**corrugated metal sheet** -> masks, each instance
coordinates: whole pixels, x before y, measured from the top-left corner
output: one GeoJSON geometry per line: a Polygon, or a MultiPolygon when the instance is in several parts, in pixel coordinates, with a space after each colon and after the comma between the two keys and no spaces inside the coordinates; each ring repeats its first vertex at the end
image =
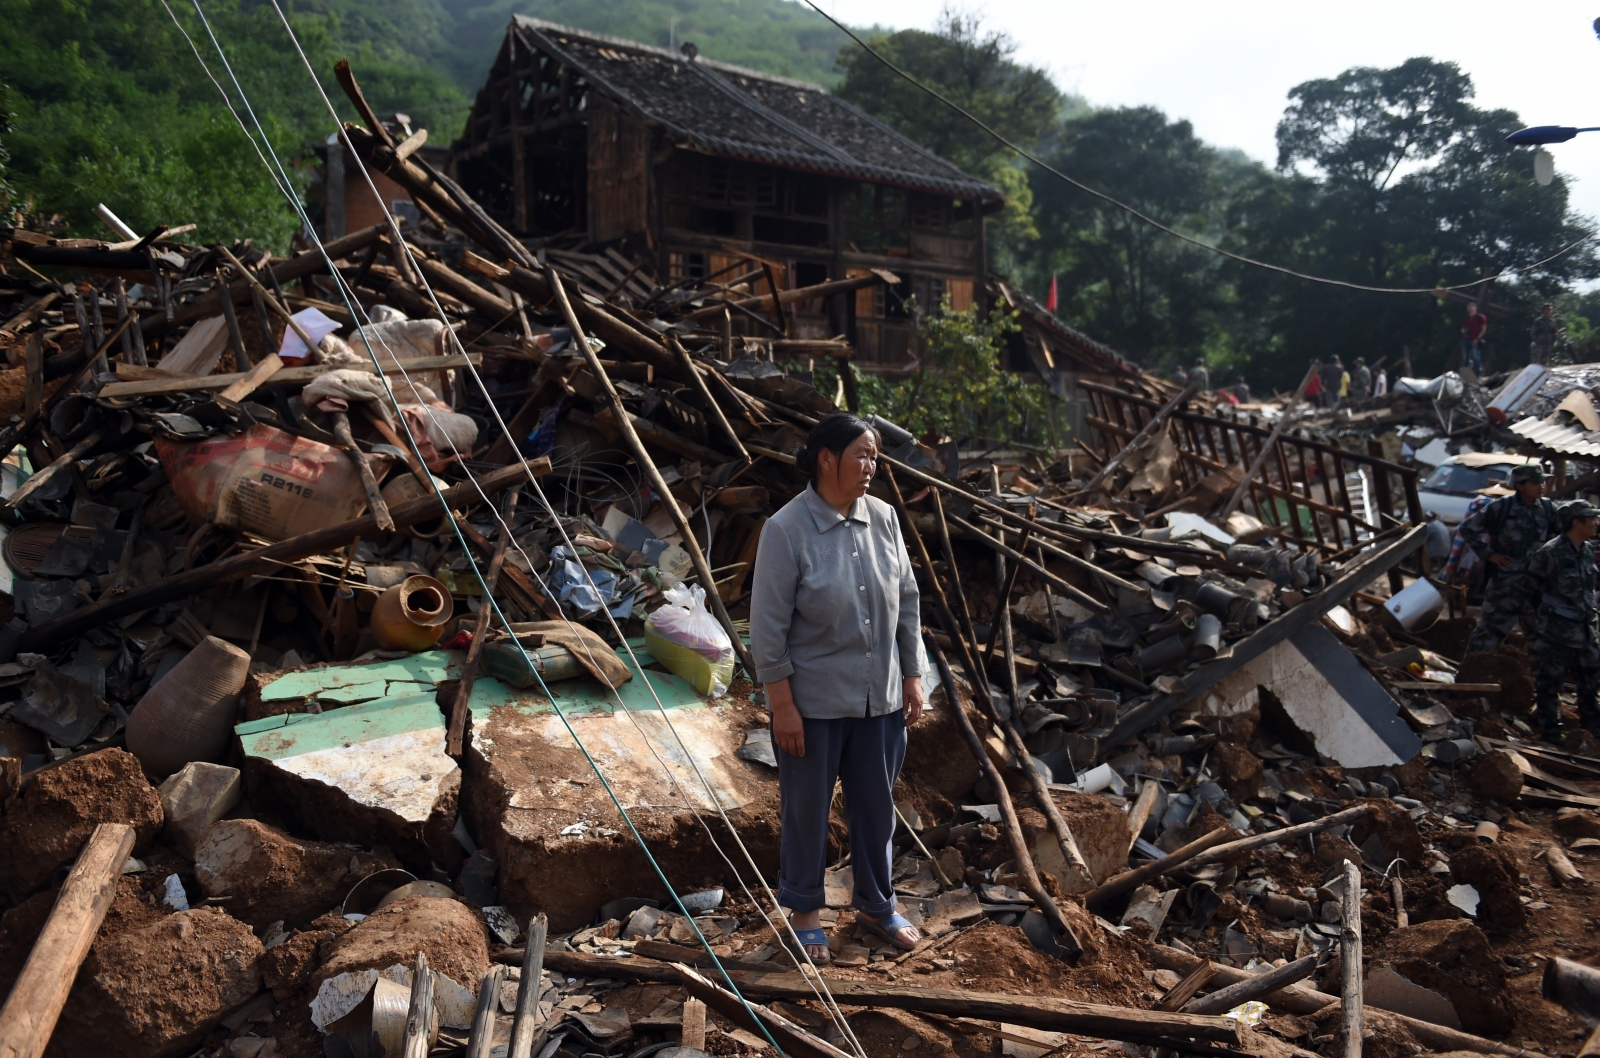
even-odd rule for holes
{"type": "Polygon", "coordinates": [[[1559,425],[1531,416],[1508,426],[1511,432],[1553,452],[1570,455],[1600,458],[1600,432],[1589,433],[1576,425],[1559,425]]]}

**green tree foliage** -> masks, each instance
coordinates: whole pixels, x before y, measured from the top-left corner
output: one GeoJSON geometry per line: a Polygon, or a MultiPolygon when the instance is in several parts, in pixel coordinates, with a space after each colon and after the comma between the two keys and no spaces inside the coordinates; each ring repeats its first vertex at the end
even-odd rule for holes
{"type": "MultiPolygon", "coordinates": [[[[1017,44],[1003,33],[984,30],[979,18],[946,8],[935,31],[905,30],[870,39],[873,49],[924,84],[929,85],[1003,135],[1026,146],[1037,142],[1053,126],[1065,98],[1044,70],[1019,64],[1012,58],[1017,44]]],[[[851,42],[840,50],[838,63],[845,75],[835,92],[942,157],[975,173],[986,173],[1005,150],[991,135],[904,79],[851,42]]]]}
{"type": "Polygon", "coordinates": [[[1036,441],[1050,429],[1044,388],[1001,368],[1005,338],[1019,328],[1012,314],[998,306],[985,317],[976,306],[956,313],[945,299],[939,311],[922,316],[918,322],[922,353],[913,373],[904,381],[864,375],[860,380],[862,408],[895,422],[920,437],[953,438],[963,443],[1036,441]]]}
{"type": "MultiPolygon", "coordinates": [[[[105,235],[91,209],[102,200],[138,231],[160,224],[197,223],[199,239],[251,236],[282,249],[298,222],[160,0],[0,0],[0,64],[14,92],[12,125],[5,137],[14,192],[43,217],[58,216],[65,232],[105,235]]],[[[298,158],[306,141],[326,137],[333,125],[274,10],[251,0],[210,0],[204,8],[277,152],[289,161],[298,158]]],[[[460,120],[466,97],[441,75],[342,42],[336,16],[311,14],[291,16],[308,55],[331,87],[332,62],[349,53],[378,111],[408,110],[418,122],[460,120]]],[[[219,81],[230,84],[191,8],[173,5],[219,81]]]]}
{"type": "MultiPolygon", "coordinates": [[[[1540,188],[1532,179],[1532,151],[1507,145],[1503,138],[1522,124],[1515,112],[1473,107],[1471,79],[1451,63],[1415,58],[1389,70],[1359,68],[1297,86],[1278,130],[1279,172],[1253,174],[1230,202],[1226,242],[1249,255],[1306,272],[1376,287],[1417,287],[1466,283],[1501,270],[1532,267],[1581,237],[1588,223],[1569,213],[1564,180],[1540,188]]],[[[1255,331],[1239,341],[1260,379],[1278,386],[1293,385],[1312,356],[1398,360],[1405,345],[1418,372],[1434,373],[1453,364],[1463,307],[1429,298],[1342,290],[1230,263],[1222,268],[1238,302],[1258,315],[1255,331]]],[[[1525,362],[1527,326],[1538,304],[1574,281],[1600,275],[1600,262],[1586,246],[1496,285],[1489,294],[1491,368],[1525,362]]]]}
{"type": "MultiPolygon", "coordinates": [[[[1062,299],[1061,316],[1142,363],[1166,366],[1189,363],[1210,342],[1220,320],[1227,316],[1226,292],[1217,286],[1215,254],[1172,238],[1123,211],[1035,167],[1029,174],[1039,238],[1017,251],[1032,285],[1047,286],[1051,275],[1057,276],[1062,299]]],[[[1229,164],[1198,139],[1188,121],[1170,122],[1158,109],[1143,107],[1097,111],[1063,124],[1043,158],[1047,163],[1092,187],[1107,189],[1141,212],[1179,230],[1194,233],[1216,233],[1227,201],[1229,164]]]]}

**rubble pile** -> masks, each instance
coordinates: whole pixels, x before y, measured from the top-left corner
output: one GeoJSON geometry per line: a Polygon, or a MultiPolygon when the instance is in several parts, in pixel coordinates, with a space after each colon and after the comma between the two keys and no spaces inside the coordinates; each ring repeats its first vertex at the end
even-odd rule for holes
{"type": "MultiPolygon", "coordinates": [[[[818,392],[804,361],[852,355],[847,341],[790,338],[785,306],[895,281],[885,272],[781,292],[758,259],[719,275],[662,278],[620,254],[521,244],[375,119],[346,129],[355,154],[414,195],[420,228],[379,225],[279,259],[249,244],[190,246],[176,227],[114,244],[0,230],[0,451],[6,617],[0,635],[0,990],[0,1039],[21,1054],[115,1046],[133,1058],[424,1055],[858,1054],[1085,1054],[1113,1042],[1140,1053],[1251,1054],[1576,1053],[1593,1019],[1582,978],[1597,920],[1586,872],[1600,841],[1600,746],[1535,744],[1523,646],[1463,658],[1468,601],[1435,575],[1414,462],[1377,431],[1478,408],[1487,438],[1505,436],[1475,385],[1401,386],[1380,405],[1302,417],[1293,401],[1235,407],[1148,376],[1086,386],[1094,431],[1071,452],[980,457],[938,448],[879,418],[884,460],[872,492],[898,509],[920,580],[936,692],[909,742],[893,861],[901,911],[925,936],[910,953],[884,946],[854,921],[848,857],[827,872],[828,967],[800,967],[762,879],[776,872],[778,795],[768,716],[742,658],[750,572],[763,520],[805,487],[792,455],[819,416],[857,400],[848,370],[835,395],[818,392]]],[[[1584,419],[1577,403],[1523,381],[1522,405],[1584,419]]]]}

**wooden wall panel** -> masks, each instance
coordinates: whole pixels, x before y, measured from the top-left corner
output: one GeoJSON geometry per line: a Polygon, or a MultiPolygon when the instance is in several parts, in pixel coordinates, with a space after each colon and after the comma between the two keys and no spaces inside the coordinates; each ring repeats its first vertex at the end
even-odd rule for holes
{"type": "Polygon", "coordinates": [[[596,243],[646,231],[648,223],[650,130],[596,95],[592,94],[589,100],[588,206],[589,238],[596,243]]]}

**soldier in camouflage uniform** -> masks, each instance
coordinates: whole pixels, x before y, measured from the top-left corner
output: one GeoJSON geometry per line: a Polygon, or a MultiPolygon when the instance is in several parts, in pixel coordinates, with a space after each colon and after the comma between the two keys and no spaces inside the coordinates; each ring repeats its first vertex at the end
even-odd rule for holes
{"type": "Polygon", "coordinates": [[[1479,510],[1461,525],[1463,537],[1486,566],[1488,577],[1480,617],[1466,647],[1468,653],[1494,650],[1503,642],[1520,617],[1525,636],[1530,630],[1534,599],[1524,569],[1525,558],[1557,533],[1555,504],[1542,497],[1544,474],[1538,465],[1525,465],[1514,468],[1510,481],[1516,495],[1500,497],[1479,510]]]}
{"type": "Polygon", "coordinates": [[[1559,699],[1560,686],[1570,670],[1575,676],[1580,723],[1589,731],[1600,733],[1600,709],[1596,709],[1600,688],[1600,621],[1596,612],[1596,562],[1592,543],[1600,510],[1579,500],[1564,505],[1557,514],[1562,533],[1536,550],[1526,561],[1526,577],[1539,593],[1529,651],[1535,667],[1537,715],[1544,740],[1557,743],[1564,741],[1559,699]]]}

